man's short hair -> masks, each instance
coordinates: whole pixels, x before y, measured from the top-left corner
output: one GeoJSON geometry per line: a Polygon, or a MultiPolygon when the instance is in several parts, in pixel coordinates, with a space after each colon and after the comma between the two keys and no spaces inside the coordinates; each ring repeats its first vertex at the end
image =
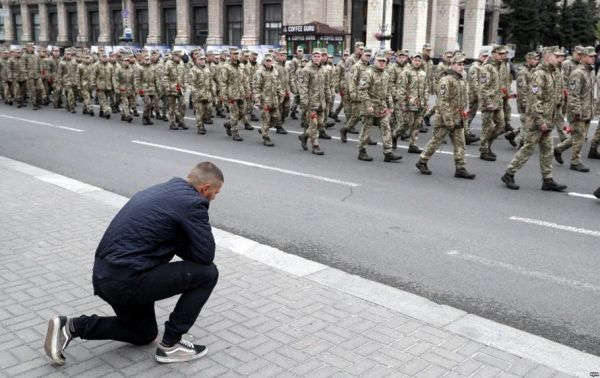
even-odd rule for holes
{"type": "Polygon", "coordinates": [[[192,169],[188,175],[187,180],[191,185],[203,184],[208,183],[213,183],[216,181],[223,183],[224,181],[224,177],[222,172],[216,165],[211,162],[201,162],[192,169]]]}

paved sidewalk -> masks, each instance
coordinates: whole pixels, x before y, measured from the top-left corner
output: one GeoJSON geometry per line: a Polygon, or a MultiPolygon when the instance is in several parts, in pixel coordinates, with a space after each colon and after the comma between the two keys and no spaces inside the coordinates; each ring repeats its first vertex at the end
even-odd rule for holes
{"type": "MultiPolygon", "coordinates": [[[[91,197],[103,199],[103,195],[78,188],[79,193],[42,181],[33,174],[25,174],[0,163],[0,323],[0,376],[145,376],[248,376],[261,377],[278,376],[459,377],[565,377],[569,375],[405,315],[399,312],[251,259],[219,246],[216,259],[221,274],[217,287],[190,333],[200,342],[208,345],[209,355],[195,362],[165,365],[157,364],[153,358],[156,344],[135,348],[119,342],[74,340],[66,351],[67,364],[61,367],[52,365],[42,349],[48,319],[57,314],[111,314],[110,307],[92,294],[91,273],[94,252],[98,241],[117,208],[91,197]]],[[[176,299],[157,302],[156,309],[160,330],[176,299]]]]}

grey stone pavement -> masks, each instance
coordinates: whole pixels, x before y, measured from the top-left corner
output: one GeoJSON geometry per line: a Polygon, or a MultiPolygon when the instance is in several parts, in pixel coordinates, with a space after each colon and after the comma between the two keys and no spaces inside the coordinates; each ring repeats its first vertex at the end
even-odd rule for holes
{"type": "MultiPolygon", "coordinates": [[[[208,356],[193,362],[163,365],[156,363],[153,357],[156,345],[137,347],[114,341],[73,341],[66,351],[67,363],[61,367],[52,365],[42,349],[48,319],[57,314],[112,314],[109,306],[92,294],[91,269],[96,245],[117,208],[98,200],[52,184],[0,164],[0,376],[49,377],[71,376],[102,377],[140,376],[259,377],[279,376],[448,377],[565,377],[569,375],[432,325],[380,305],[248,258],[219,245],[216,261],[221,273],[219,283],[190,333],[192,340],[208,345],[208,356]]],[[[160,330],[177,298],[157,302],[156,309],[160,330]]]]}

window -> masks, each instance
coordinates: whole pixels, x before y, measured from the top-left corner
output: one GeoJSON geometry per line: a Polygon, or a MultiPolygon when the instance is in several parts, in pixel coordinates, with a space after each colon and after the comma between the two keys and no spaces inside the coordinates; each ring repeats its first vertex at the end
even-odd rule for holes
{"type": "Polygon", "coordinates": [[[117,9],[112,11],[111,26],[111,37],[113,45],[120,45],[120,39],[123,35],[123,17],[121,13],[121,9],[117,9]]]}
{"type": "Polygon", "coordinates": [[[164,42],[167,46],[172,47],[174,43],[177,32],[177,23],[176,8],[163,8],[163,38],[164,42]]]}
{"type": "Polygon", "coordinates": [[[241,40],[243,31],[243,5],[231,5],[226,7],[226,30],[225,37],[226,39],[225,44],[238,46],[241,44],[241,40]]]}
{"type": "Polygon", "coordinates": [[[193,34],[192,43],[196,45],[202,46],[206,44],[206,41],[208,33],[208,10],[206,6],[201,7],[193,7],[192,30],[193,34]]]}
{"type": "Polygon", "coordinates": [[[21,41],[22,31],[22,21],[20,12],[18,13],[13,13],[14,36],[14,37],[16,41],[18,43],[16,44],[21,44],[22,40],[21,41]]]}
{"type": "Polygon", "coordinates": [[[58,34],[58,14],[56,13],[49,13],[49,41],[54,42],[58,41],[57,40],[58,34]]]}
{"type": "Polygon", "coordinates": [[[98,39],[100,34],[99,15],[99,11],[92,11],[90,12],[89,13],[89,24],[90,22],[89,29],[89,35],[90,39],[89,40],[90,44],[95,45],[98,43],[98,39]]]}
{"type": "Polygon", "coordinates": [[[5,37],[4,26],[5,25],[4,21],[4,17],[0,17],[0,41],[5,41],[5,37]]]}
{"type": "Polygon", "coordinates": [[[149,33],[148,18],[148,9],[137,9],[136,12],[136,18],[137,28],[135,31],[135,35],[137,44],[142,48],[146,43],[147,38],[149,33]]]}
{"type": "Polygon", "coordinates": [[[78,22],[77,13],[78,12],[74,11],[72,12],[68,12],[68,25],[69,27],[68,31],[69,41],[73,44],[77,43],[78,29],[78,22]]]}
{"type": "Polygon", "coordinates": [[[40,20],[39,13],[32,13],[31,12],[30,17],[32,28],[32,39],[36,44],[39,42],[40,32],[40,20]]]}
{"type": "Polygon", "coordinates": [[[263,15],[264,19],[263,28],[263,44],[268,45],[279,45],[280,35],[282,27],[282,7],[281,3],[275,3],[273,4],[264,4],[263,9],[263,15]]]}

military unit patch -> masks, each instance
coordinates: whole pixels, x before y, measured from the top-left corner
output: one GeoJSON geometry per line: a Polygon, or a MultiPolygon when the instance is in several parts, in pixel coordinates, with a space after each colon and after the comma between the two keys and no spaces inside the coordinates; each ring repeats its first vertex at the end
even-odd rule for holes
{"type": "Polygon", "coordinates": [[[446,93],[447,88],[446,84],[441,84],[440,87],[440,95],[444,96],[446,93]]]}
{"type": "Polygon", "coordinates": [[[532,93],[537,94],[538,90],[539,92],[539,87],[536,85],[532,85],[531,88],[532,93]]]}
{"type": "Polygon", "coordinates": [[[486,73],[482,73],[480,77],[480,83],[484,84],[488,82],[487,75],[486,73]]]}
{"type": "Polygon", "coordinates": [[[576,82],[576,80],[571,80],[570,85],[569,87],[571,91],[575,91],[577,87],[576,82]]]}

